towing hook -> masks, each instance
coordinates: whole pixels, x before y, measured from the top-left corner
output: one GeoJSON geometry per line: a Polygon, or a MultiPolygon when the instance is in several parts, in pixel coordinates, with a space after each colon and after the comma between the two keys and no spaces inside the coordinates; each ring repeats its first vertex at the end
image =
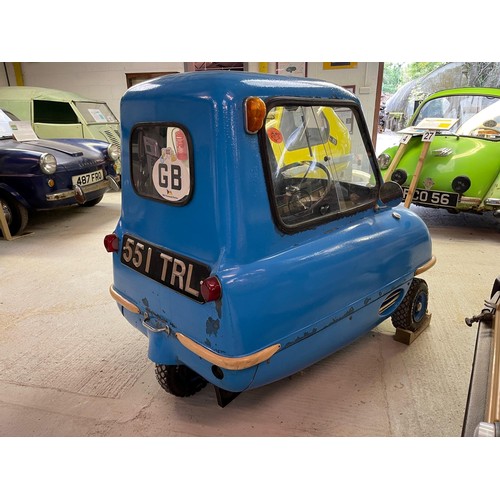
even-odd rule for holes
{"type": "Polygon", "coordinates": [[[151,324],[151,317],[147,311],[145,311],[142,322],[142,325],[148,330],[153,333],[156,333],[165,332],[170,335],[170,328],[167,323],[162,321],[158,322],[158,324],[151,324]]]}
{"type": "Polygon", "coordinates": [[[465,318],[465,323],[470,327],[476,322],[482,321],[486,321],[491,322],[493,318],[494,314],[490,311],[483,311],[481,314],[473,316],[472,318],[465,318]]]}

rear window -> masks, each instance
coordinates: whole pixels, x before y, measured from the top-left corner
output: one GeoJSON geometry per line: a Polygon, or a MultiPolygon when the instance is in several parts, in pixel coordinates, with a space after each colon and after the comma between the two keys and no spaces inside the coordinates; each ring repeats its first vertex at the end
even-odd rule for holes
{"type": "Polygon", "coordinates": [[[177,205],[186,204],[191,198],[193,187],[193,172],[191,148],[191,142],[187,130],[175,124],[144,124],[134,128],[131,139],[131,172],[133,185],[137,193],[141,196],[177,205]]]}

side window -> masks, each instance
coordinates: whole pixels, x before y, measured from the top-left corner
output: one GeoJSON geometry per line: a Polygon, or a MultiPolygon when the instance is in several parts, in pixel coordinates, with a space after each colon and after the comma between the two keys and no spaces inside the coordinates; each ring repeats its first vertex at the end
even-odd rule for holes
{"type": "Polygon", "coordinates": [[[79,124],[77,116],[69,103],[52,101],[35,100],[33,103],[34,119],[34,123],[65,124],[79,124]]]}
{"type": "Polygon", "coordinates": [[[269,109],[266,117],[264,138],[269,181],[270,197],[278,224],[286,230],[298,229],[368,208],[376,202],[378,189],[372,154],[366,148],[363,136],[357,125],[357,110],[348,106],[329,106],[304,104],[296,105],[276,105],[269,109]],[[352,116],[349,128],[344,124],[345,116],[352,116]]]}
{"type": "Polygon", "coordinates": [[[131,140],[131,172],[133,185],[138,194],[145,197],[180,205],[187,203],[191,197],[193,184],[193,178],[190,141],[188,132],[177,125],[165,124],[149,124],[138,126],[133,130],[131,140]]]}
{"type": "Polygon", "coordinates": [[[78,101],[73,104],[75,105],[85,121],[89,124],[114,123],[118,123],[118,119],[114,116],[108,105],[104,103],[92,102],[80,102],[78,101]]]}

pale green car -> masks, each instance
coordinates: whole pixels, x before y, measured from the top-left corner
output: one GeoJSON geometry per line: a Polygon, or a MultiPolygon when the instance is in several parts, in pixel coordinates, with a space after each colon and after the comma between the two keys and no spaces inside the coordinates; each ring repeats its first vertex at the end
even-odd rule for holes
{"type": "Polygon", "coordinates": [[[405,196],[410,192],[419,163],[422,169],[414,186],[413,204],[437,208],[444,208],[453,213],[466,212],[481,213],[490,212],[500,218],[500,88],[457,88],[437,92],[426,98],[417,109],[410,122],[410,127],[401,131],[402,139],[401,143],[385,150],[378,158],[384,180],[394,180],[402,186],[405,196]]]}
{"type": "MultiPolygon", "coordinates": [[[[121,146],[119,121],[105,102],[93,100],[74,93],[59,90],[37,87],[15,86],[13,87],[0,87],[0,108],[8,111],[17,116],[21,120],[30,122],[35,132],[39,138],[55,139],[64,138],[85,138],[101,140],[117,146],[121,146]]],[[[118,173],[121,167],[117,164],[118,173]]]]}

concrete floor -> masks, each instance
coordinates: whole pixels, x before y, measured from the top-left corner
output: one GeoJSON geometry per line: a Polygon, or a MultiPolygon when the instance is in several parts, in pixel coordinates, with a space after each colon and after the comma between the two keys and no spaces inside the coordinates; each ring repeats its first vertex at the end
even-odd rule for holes
{"type": "Polygon", "coordinates": [[[499,271],[500,220],[487,216],[450,215],[444,210],[413,208],[429,226],[438,263],[423,276],[429,284],[431,325],[410,347],[393,340],[393,326],[387,321],[350,346],[294,376],[268,386],[244,393],[224,409],[218,407],[212,386],[190,398],[176,398],[164,392],[156,382],[153,364],[147,360],[147,340],[124,320],[107,290],[112,281],[111,256],[103,250],[103,235],[113,231],[120,213],[120,193],[108,193],[100,204],[93,208],[74,208],[34,215],[27,229],[32,233],[10,242],[0,239],[0,271],[2,278],[0,293],[0,436],[460,436],[469,381],[476,329],[465,326],[464,317],[479,313],[499,271]]]}

